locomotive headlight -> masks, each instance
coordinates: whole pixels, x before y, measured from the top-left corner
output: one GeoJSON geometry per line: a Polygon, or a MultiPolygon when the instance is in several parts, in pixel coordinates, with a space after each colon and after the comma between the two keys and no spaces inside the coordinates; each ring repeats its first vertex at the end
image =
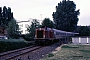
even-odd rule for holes
{"type": "Polygon", "coordinates": [[[45,34],[44,37],[45,39],[45,34]]]}
{"type": "Polygon", "coordinates": [[[35,37],[36,39],[36,34],[35,37]]]}

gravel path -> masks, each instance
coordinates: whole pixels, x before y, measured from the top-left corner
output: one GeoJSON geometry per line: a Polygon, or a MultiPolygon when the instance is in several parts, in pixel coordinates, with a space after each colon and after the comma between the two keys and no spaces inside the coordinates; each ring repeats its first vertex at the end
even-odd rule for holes
{"type": "Polygon", "coordinates": [[[48,54],[53,51],[56,51],[54,50],[58,47],[60,47],[60,43],[56,43],[50,46],[47,46],[40,49],[26,54],[21,56],[19,56],[14,59],[11,60],[39,60],[44,56],[47,54],[48,54]]]}

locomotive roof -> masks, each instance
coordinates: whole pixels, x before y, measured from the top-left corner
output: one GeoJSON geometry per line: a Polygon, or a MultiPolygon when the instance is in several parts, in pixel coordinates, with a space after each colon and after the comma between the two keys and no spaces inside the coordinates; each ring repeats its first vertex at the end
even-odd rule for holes
{"type": "Polygon", "coordinates": [[[80,33],[69,32],[56,29],[52,28],[37,28],[41,30],[47,29],[45,30],[52,30],[56,32],[66,33],[71,34],[78,34],[80,33]]]}
{"type": "Polygon", "coordinates": [[[36,30],[44,30],[44,29],[48,30],[52,30],[52,28],[39,28],[36,30]]]}

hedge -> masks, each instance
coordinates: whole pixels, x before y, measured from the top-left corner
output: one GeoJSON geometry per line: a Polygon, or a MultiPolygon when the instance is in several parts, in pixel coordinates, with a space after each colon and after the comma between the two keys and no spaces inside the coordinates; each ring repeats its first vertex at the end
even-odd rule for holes
{"type": "Polygon", "coordinates": [[[3,39],[1,40],[0,41],[0,53],[3,52],[13,50],[25,47],[31,45],[33,44],[28,42],[28,41],[16,39],[6,39],[8,40],[3,39]]]}

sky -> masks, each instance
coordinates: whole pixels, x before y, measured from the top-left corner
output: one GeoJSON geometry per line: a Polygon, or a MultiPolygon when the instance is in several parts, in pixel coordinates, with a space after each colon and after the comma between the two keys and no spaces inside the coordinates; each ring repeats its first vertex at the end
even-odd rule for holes
{"type": "MultiPolygon", "coordinates": [[[[16,20],[25,21],[29,20],[30,18],[35,19],[43,20],[45,18],[50,18],[53,22],[52,13],[56,11],[55,8],[56,10],[55,6],[56,7],[60,1],[63,1],[61,0],[0,0],[0,7],[7,6],[5,7],[10,7],[12,12],[13,12],[14,17],[16,20]]],[[[76,10],[80,9],[80,15],[77,17],[79,18],[78,25],[90,25],[90,16],[89,18],[90,14],[90,12],[89,12],[90,10],[89,6],[90,8],[90,0],[72,0],[70,1],[74,1],[74,2],[76,5],[76,10]]]]}

